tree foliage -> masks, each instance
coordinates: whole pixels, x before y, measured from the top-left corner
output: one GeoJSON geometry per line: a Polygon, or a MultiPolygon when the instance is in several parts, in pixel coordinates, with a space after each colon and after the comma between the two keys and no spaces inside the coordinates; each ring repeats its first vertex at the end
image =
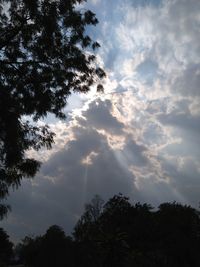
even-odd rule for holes
{"type": "Polygon", "coordinates": [[[68,266],[71,261],[72,263],[72,250],[73,246],[71,238],[66,236],[62,228],[56,225],[50,227],[43,236],[35,237],[36,238],[28,237],[25,238],[20,245],[19,255],[21,259],[21,263],[25,263],[28,267],[53,267],[57,266],[61,267],[68,266]]]}
{"type": "Polygon", "coordinates": [[[0,265],[1,267],[5,266],[10,262],[12,255],[13,251],[12,250],[13,244],[9,241],[9,237],[5,231],[1,228],[0,229],[0,265]]]}
{"type": "Polygon", "coordinates": [[[192,207],[176,203],[163,203],[155,211],[150,205],[137,203],[135,204],[130,203],[128,198],[120,194],[114,196],[103,205],[102,199],[97,196],[87,205],[83,214],[75,226],[74,231],[72,236],[66,236],[62,228],[56,225],[51,226],[44,235],[33,237],[26,237],[12,250],[13,244],[9,241],[9,237],[5,231],[0,228],[0,266],[7,266],[7,264],[21,264],[28,267],[53,267],[57,266],[62,267],[91,267],[95,266],[100,267],[130,267],[134,266],[139,267],[176,267],[178,266],[187,267],[191,266],[196,267],[200,266],[199,248],[200,246],[200,213],[192,207]]]}
{"type": "MultiPolygon", "coordinates": [[[[0,0],[0,121],[0,199],[4,199],[8,193],[9,187],[19,185],[22,177],[33,177],[41,164],[34,159],[27,157],[26,152],[31,148],[38,150],[43,147],[51,148],[54,134],[50,131],[47,125],[43,126],[38,126],[37,121],[50,113],[59,118],[65,118],[63,110],[72,91],[79,92],[88,92],[92,85],[99,82],[105,75],[104,71],[97,66],[96,59],[93,50],[99,47],[99,44],[91,39],[86,32],[87,25],[96,25],[98,21],[94,14],[89,10],[81,9],[79,4],[83,4],[84,0],[0,0]]],[[[0,209],[2,213],[6,212],[6,208],[0,209]]]]}
{"type": "Polygon", "coordinates": [[[66,266],[73,267],[91,267],[95,266],[100,267],[130,267],[134,266],[139,267],[176,267],[178,266],[187,267],[191,266],[196,267],[200,266],[199,248],[200,246],[200,219],[199,212],[189,206],[185,206],[177,203],[162,203],[156,211],[150,205],[137,203],[131,204],[128,198],[120,194],[113,197],[103,205],[102,199],[96,196],[86,207],[84,212],[80,219],[75,226],[72,238],[66,237],[63,231],[57,226],[53,226],[48,229],[45,235],[39,237],[26,239],[22,246],[23,260],[26,265],[32,267],[66,266]]]}

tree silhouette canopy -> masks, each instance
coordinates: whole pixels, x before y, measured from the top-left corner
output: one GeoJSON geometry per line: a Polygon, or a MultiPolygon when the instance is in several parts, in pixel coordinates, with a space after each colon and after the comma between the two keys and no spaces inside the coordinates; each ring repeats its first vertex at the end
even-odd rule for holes
{"type": "Polygon", "coordinates": [[[2,267],[7,266],[7,265],[9,262],[12,256],[13,253],[12,246],[13,248],[13,244],[9,241],[9,237],[5,231],[1,228],[0,229],[0,266],[2,267]]]}
{"type": "Polygon", "coordinates": [[[72,237],[66,236],[64,232],[60,227],[55,225],[50,227],[44,235],[33,238],[26,237],[20,245],[19,256],[20,262],[26,266],[33,267],[52,267],[56,266],[83,267],[130,267],[134,266],[141,267],[190,267],[200,267],[199,249],[200,245],[200,216],[199,211],[191,207],[176,203],[163,203],[155,211],[149,204],[130,203],[128,198],[120,194],[114,196],[103,205],[102,199],[96,196],[86,207],[83,214],[75,226],[72,237]]]}
{"type": "Polygon", "coordinates": [[[72,241],[70,237],[66,237],[65,233],[62,228],[56,225],[53,225],[48,229],[44,235],[35,238],[27,237],[20,243],[20,248],[18,253],[21,263],[25,262],[26,266],[43,267],[47,266],[49,267],[53,267],[57,266],[61,267],[68,266],[67,262],[71,262],[72,252],[72,241]]]}
{"type": "MultiPolygon", "coordinates": [[[[37,121],[50,113],[54,114],[57,118],[65,118],[63,110],[72,91],[79,92],[88,92],[91,85],[99,82],[105,75],[104,71],[98,67],[93,50],[99,47],[99,44],[91,39],[86,32],[87,25],[96,25],[98,21],[94,14],[89,10],[81,9],[80,5],[86,0],[0,0],[0,121],[0,201],[4,199],[8,194],[9,186],[19,186],[22,177],[33,177],[41,164],[34,159],[27,157],[26,152],[31,148],[38,150],[43,147],[50,148],[53,142],[54,133],[51,132],[47,125],[43,126],[38,126],[37,121]]],[[[0,204],[0,215],[6,214],[7,209],[6,205],[0,204]]],[[[97,85],[98,89],[102,85],[97,85]]]]}

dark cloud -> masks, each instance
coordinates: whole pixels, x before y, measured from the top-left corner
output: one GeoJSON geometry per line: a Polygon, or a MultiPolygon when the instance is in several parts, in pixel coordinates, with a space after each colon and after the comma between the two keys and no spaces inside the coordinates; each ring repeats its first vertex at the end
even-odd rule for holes
{"type": "Polygon", "coordinates": [[[184,113],[170,112],[172,113],[159,115],[158,118],[161,123],[165,125],[168,125],[172,127],[172,132],[174,132],[175,136],[182,138],[182,141],[181,146],[183,146],[183,150],[185,145],[186,150],[186,154],[191,153],[189,154],[193,153],[200,156],[199,148],[200,144],[200,138],[199,140],[200,132],[200,116],[193,116],[192,114],[188,113],[184,113]]]}
{"type": "Polygon", "coordinates": [[[189,204],[197,208],[199,208],[199,196],[200,184],[199,180],[200,176],[199,167],[197,163],[194,159],[189,157],[184,159],[185,158],[180,158],[180,163],[175,157],[173,158],[168,160],[166,159],[162,161],[162,166],[166,173],[167,173],[171,176],[170,184],[176,191],[178,193],[182,196],[182,202],[189,204]]]}
{"type": "Polygon", "coordinates": [[[125,157],[128,165],[132,165],[132,164],[137,166],[140,167],[144,166],[148,164],[148,160],[146,156],[144,154],[145,151],[147,151],[147,149],[146,147],[142,145],[138,145],[135,141],[130,138],[129,140],[127,137],[127,141],[126,144],[124,148],[125,153],[125,157]]]}
{"type": "Polygon", "coordinates": [[[89,109],[83,112],[82,115],[87,119],[85,120],[79,120],[79,122],[82,126],[87,127],[93,127],[97,129],[103,129],[108,132],[115,135],[123,134],[123,130],[124,124],[120,122],[111,114],[112,110],[112,102],[109,100],[102,101],[101,99],[94,101],[89,105],[89,109]]]}
{"type": "Polygon", "coordinates": [[[158,115],[158,119],[164,124],[171,125],[175,127],[181,128],[185,130],[192,131],[197,134],[199,135],[200,133],[200,116],[193,116],[192,114],[188,113],[183,113],[185,112],[179,113],[175,111],[176,112],[170,112],[172,113],[158,115]]]}
{"type": "Polygon", "coordinates": [[[171,89],[185,96],[200,96],[200,64],[189,64],[181,74],[175,81],[171,89]]]}
{"type": "MultiPolygon", "coordinates": [[[[144,178],[140,178],[138,199],[137,200],[142,202],[143,203],[145,202],[149,204],[149,203],[154,207],[158,207],[160,203],[167,202],[180,201],[180,195],[177,195],[175,191],[173,189],[170,184],[163,180],[157,180],[155,175],[148,175],[150,176],[144,178]]],[[[181,202],[185,203],[187,202],[183,201],[181,202]]]]}

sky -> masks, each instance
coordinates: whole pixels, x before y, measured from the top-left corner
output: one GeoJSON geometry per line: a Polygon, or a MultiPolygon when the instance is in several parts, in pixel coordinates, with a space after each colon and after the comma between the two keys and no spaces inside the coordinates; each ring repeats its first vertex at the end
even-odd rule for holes
{"type": "Polygon", "coordinates": [[[63,121],[56,120],[49,115],[48,122],[56,134],[55,143],[50,151],[45,150],[38,152],[28,152],[44,163],[34,179],[24,180],[20,188],[11,193],[7,201],[12,207],[12,211],[0,224],[8,233],[13,241],[18,242],[27,235],[36,235],[43,234],[49,226],[56,224],[61,226],[69,235],[84,209],[84,205],[88,202],[98,193],[105,201],[115,194],[121,193],[129,197],[132,202],[146,202],[156,207],[161,203],[175,201],[198,208],[200,199],[200,64],[200,0],[89,0],[84,8],[89,8],[96,14],[99,21],[99,25],[87,29],[88,33],[102,45],[97,52],[98,63],[105,69],[107,76],[104,81],[104,94],[97,93],[95,87],[86,95],[74,94],[69,98],[66,110],[67,119],[63,121]]]}

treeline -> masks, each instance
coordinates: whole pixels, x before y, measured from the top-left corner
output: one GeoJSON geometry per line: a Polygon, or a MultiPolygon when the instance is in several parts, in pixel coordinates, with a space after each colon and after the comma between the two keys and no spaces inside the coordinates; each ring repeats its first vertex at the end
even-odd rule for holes
{"type": "MultiPolygon", "coordinates": [[[[50,227],[44,235],[35,237],[25,237],[23,241],[15,247],[15,261],[29,267],[127,267],[131,266],[142,267],[192,267],[200,266],[200,219],[199,212],[191,207],[182,205],[177,203],[163,203],[155,210],[150,205],[137,203],[132,205],[128,198],[120,194],[113,196],[105,205],[101,198],[97,196],[90,203],[86,205],[84,213],[76,225],[71,236],[66,236],[64,231],[60,227],[55,225],[50,227]]],[[[4,263],[8,262],[8,257],[5,261],[5,252],[3,252],[6,246],[1,241],[0,248],[0,266],[4,263]]],[[[11,256],[11,249],[7,255],[11,256]]],[[[7,243],[11,244],[6,236],[7,243]]],[[[0,237],[2,239],[1,230],[0,237]]]]}

